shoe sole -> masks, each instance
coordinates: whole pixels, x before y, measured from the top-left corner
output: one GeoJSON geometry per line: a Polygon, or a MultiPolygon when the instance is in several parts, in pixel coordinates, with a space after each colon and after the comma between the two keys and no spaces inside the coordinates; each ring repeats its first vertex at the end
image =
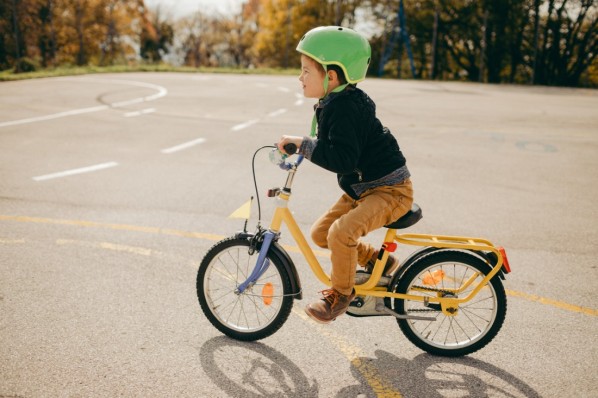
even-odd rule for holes
{"type": "Polygon", "coordinates": [[[304,311],[310,318],[318,323],[323,324],[328,324],[335,320],[336,318],[333,319],[328,321],[320,319],[313,314],[311,313],[309,305],[308,307],[305,307],[304,311]]]}

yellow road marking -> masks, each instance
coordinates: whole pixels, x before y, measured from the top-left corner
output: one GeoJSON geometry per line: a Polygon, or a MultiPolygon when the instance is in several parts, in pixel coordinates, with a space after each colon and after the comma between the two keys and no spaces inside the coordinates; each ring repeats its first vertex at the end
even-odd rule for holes
{"type": "Polygon", "coordinates": [[[384,398],[402,398],[402,395],[397,391],[385,380],[380,375],[378,369],[362,359],[368,355],[350,342],[343,336],[330,327],[323,326],[316,323],[307,316],[304,311],[294,307],[292,311],[302,319],[317,328],[319,333],[327,337],[350,362],[353,367],[361,374],[377,397],[384,398]]]}
{"type": "Polygon", "coordinates": [[[82,241],[67,239],[57,239],[55,244],[62,245],[74,245],[95,248],[105,249],[109,250],[122,252],[126,252],[139,255],[147,256],[151,256],[162,255],[163,253],[148,248],[132,246],[125,245],[107,242],[92,242],[82,241]]]}
{"type": "MultiPolygon", "coordinates": [[[[226,236],[154,227],[149,227],[124,224],[105,223],[80,220],[71,220],[47,218],[22,216],[18,216],[0,215],[0,221],[12,221],[28,223],[35,223],[64,225],[94,228],[99,228],[137,232],[158,234],[191,238],[213,241],[223,240],[226,236]]],[[[598,310],[591,308],[583,307],[552,299],[512,290],[505,290],[509,296],[516,297],[573,312],[581,313],[592,316],[598,316],[598,310]]],[[[282,247],[291,252],[300,253],[299,247],[293,246],[285,245],[282,247]]],[[[328,252],[322,251],[313,251],[318,257],[329,257],[328,252]]],[[[20,240],[4,241],[0,240],[0,243],[24,243],[20,240]]]]}
{"type": "Polygon", "coordinates": [[[54,224],[107,229],[158,234],[168,235],[218,241],[226,238],[221,235],[217,235],[177,230],[124,224],[117,224],[78,220],[71,220],[21,216],[12,216],[0,215],[0,220],[13,221],[29,223],[54,224]]]}
{"type": "Polygon", "coordinates": [[[20,239],[4,238],[0,237],[0,244],[18,244],[25,243],[25,239],[20,239]]]}
{"type": "Polygon", "coordinates": [[[598,316],[598,310],[586,307],[579,306],[543,297],[527,293],[510,290],[506,290],[506,293],[510,296],[522,298],[531,301],[540,303],[545,305],[549,305],[558,308],[574,312],[582,313],[588,315],[594,316],[598,316]]]}

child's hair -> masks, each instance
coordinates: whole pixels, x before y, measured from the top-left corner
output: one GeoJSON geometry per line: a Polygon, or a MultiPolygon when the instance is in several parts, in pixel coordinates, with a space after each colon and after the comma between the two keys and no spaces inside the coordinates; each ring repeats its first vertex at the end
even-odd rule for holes
{"type": "Polygon", "coordinates": [[[340,85],[348,83],[347,82],[344,72],[340,66],[333,64],[327,65],[325,70],[324,66],[312,58],[312,60],[318,67],[318,68],[322,74],[326,73],[326,70],[331,70],[335,72],[336,72],[340,85]]]}
{"type": "Polygon", "coordinates": [[[347,82],[344,72],[340,66],[332,64],[333,65],[328,65],[327,68],[328,70],[332,70],[336,72],[339,82],[342,86],[342,84],[346,84],[347,82]]]}

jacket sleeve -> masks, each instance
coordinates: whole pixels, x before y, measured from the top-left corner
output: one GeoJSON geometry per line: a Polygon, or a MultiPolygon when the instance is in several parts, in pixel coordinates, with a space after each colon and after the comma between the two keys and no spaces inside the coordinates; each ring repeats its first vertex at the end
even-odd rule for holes
{"type": "Polygon", "coordinates": [[[362,131],[362,127],[359,122],[359,109],[352,101],[343,101],[339,98],[323,109],[319,122],[318,134],[319,138],[314,148],[310,159],[313,163],[338,174],[348,174],[356,171],[358,162],[363,146],[363,139],[365,132],[362,131]]]}

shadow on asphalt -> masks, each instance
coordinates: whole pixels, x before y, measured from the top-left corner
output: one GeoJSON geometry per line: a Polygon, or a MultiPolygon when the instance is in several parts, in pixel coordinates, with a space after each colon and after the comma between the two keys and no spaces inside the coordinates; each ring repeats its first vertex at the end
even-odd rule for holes
{"type": "Polygon", "coordinates": [[[453,358],[438,357],[425,353],[420,354],[412,360],[401,358],[382,350],[376,350],[376,358],[363,357],[357,358],[351,362],[360,366],[351,365],[351,370],[354,376],[361,384],[345,387],[337,394],[337,398],[359,397],[364,398],[377,397],[376,391],[373,391],[363,374],[370,374],[362,368],[376,369],[378,380],[406,398],[411,397],[441,398],[446,397],[501,397],[542,398],[539,394],[530,386],[510,373],[486,362],[469,357],[453,358]]]}
{"type": "Polygon", "coordinates": [[[316,380],[310,382],[300,369],[284,355],[272,348],[260,342],[242,342],[223,336],[219,336],[209,340],[201,347],[199,355],[202,368],[211,381],[230,397],[286,397],[307,398],[318,397],[318,385],[316,380]]]}
{"type": "MultiPolygon", "coordinates": [[[[401,358],[382,350],[376,350],[376,358],[362,357],[352,360],[351,371],[359,384],[342,387],[336,396],[338,398],[358,398],[398,395],[405,397],[416,397],[437,398],[458,396],[481,397],[514,397],[537,398],[541,397],[532,387],[508,372],[486,362],[469,357],[455,358],[438,357],[423,353],[417,356],[412,360],[401,358]]],[[[228,396],[235,397],[319,397],[319,389],[317,380],[309,380],[299,367],[280,352],[260,342],[240,342],[224,336],[209,339],[200,349],[199,358],[204,372],[218,388],[228,396]]],[[[220,396],[214,392],[214,396],[220,396]]]]}

